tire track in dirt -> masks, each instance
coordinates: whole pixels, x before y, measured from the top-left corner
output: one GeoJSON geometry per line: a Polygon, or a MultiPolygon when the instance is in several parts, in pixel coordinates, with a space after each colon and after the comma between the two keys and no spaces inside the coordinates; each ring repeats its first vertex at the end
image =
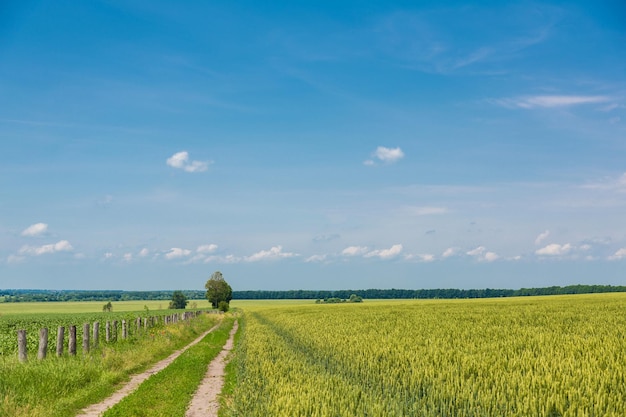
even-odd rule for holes
{"type": "Polygon", "coordinates": [[[238,328],[238,321],[235,321],[231,330],[229,337],[222,350],[211,362],[204,377],[192,399],[184,417],[217,417],[218,413],[219,405],[218,397],[222,390],[224,383],[224,372],[227,361],[226,360],[228,354],[232,351],[234,344],[234,336],[238,328]]]}
{"type": "Polygon", "coordinates": [[[142,373],[134,375],[127,384],[110,396],[101,402],[90,406],[82,410],[76,417],[99,417],[108,409],[120,402],[124,398],[130,394],[142,384],[146,380],[151,376],[159,372],[164,369],[189,348],[200,342],[206,335],[218,328],[221,323],[222,318],[220,316],[220,321],[210,329],[206,331],[186,346],[176,351],[166,358],[156,363],[153,367],[142,373]]]}

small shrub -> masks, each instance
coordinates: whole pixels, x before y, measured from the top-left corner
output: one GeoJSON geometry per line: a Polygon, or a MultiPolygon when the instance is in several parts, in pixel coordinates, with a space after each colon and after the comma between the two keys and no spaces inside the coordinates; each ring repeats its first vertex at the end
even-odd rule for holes
{"type": "Polygon", "coordinates": [[[218,309],[223,312],[228,312],[229,310],[229,303],[225,301],[220,301],[218,305],[218,309]]]}

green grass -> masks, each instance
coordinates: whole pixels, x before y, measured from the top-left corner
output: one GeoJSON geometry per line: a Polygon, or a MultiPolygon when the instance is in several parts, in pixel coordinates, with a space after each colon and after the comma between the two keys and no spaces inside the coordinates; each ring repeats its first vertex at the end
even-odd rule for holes
{"type": "Polygon", "coordinates": [[[15,357],[0,357],[0,416],[25,417],[56,416],[60,417],[73,416],[82,408],[105,398],[109,395],[132,374],[139,372],[185,345],[215,324],[219,316],[215,315],[202,315],[190,322],[152,328],[145,337],[130,340],[108,346],[103,346],[86,356],[66,357],[59,358],[51,357],[43,361],[30,360],[26,363],[19,363],[15,357]]]}
{"type": "MultiPolygon", "coordinates": [[[[7,316],[12,315],[54,313],[94,313],[101,312],[106,301],[83,301],[79,302],[35,302],[13,303],[0,303],[0,316],[5,315],[7,316]]],[[[112,301],[113,312],[121,312],[144,311],[146,306],[152,311],[158,314],[158,310],[166,310],[169,305],[169,300],[141,300],[137,301],[112,301]]],[[[201,300],[191,300],[187,307],[190,308],[192,303],[196,303],[197,307],[203,309],[210,309],[211,306],[206,299],[201,300]]]]}
{"type": "Polygon", "coordinates": [[[187,407],[205,374],[209,363],[218,355],[229,336],[229,332],[233,326],[234,318],[230,316],[225,318],[217,330],[209,334],[200,342],[179,356],[175,361],[162,371],[148,379],[134,392],[103,414],[106,417],[145,416],[158,416],[169,417],[184,416],[187,407]]]}

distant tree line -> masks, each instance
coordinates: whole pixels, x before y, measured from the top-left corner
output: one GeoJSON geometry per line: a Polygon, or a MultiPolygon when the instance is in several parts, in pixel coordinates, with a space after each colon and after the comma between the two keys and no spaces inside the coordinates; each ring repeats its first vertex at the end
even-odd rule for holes
{"type": "Polygon", "coordinates": [[[347,299],[353,294],[366,299],[452,299],[505,297],[551,295],[600,293],[615,292],[626,292],[626,286],[596,285],[571,285],[562,287],[558,286],[539,288],[523,288],[515,290],[509,289],[471,289],[467,290],[461,289],[420,289],[416,290],[402,289],[379,289],[326,291],[312,290],[266,291],[233,291],[233,299],[328,299],[332,298],[347,299]]]}
{"type": "MultiPolygon", "coordinates": [[[[123,301],[146,300],[158,300],[171,301],[175,291],[168,290],[156,291],[133,291],[111,290],[41,290],[19,289],[11,289],[9,290],[0,290],[0,302],[68,301],[123,301]]],[[[200,300],[205,298],[205,291],[185,290],[181,293],[188,299],[200,300]]]]}
{"type": "MultiPolygon", "coordinates": [[[[616,292],[626,292],[626,286],[596,285],[571,285],[562,287],[558,286],[540,288],[502,289],[420,289],[416,290],[402,289],[335,290],[337,291],[313,290],[264,291],[259,290],[237,291],[232,291],[232,299],[236,300],[247,299],[302,299],[321,300],[334,298],[347,299],[353,294],[364,299],[439,299],[490,298],[501,297],[601,293],[616,292]]],[[[144,300],[171,300],[174,292],[169,290],[155,291],[90,290],[44,290],[10,289],[0,291],[0,302],[64,301],[121,301],[144,300]]],[[[199,290],[185,290],[181,293],[189,300],[196,300],[205,299],[207,292],[199,290]]]]}

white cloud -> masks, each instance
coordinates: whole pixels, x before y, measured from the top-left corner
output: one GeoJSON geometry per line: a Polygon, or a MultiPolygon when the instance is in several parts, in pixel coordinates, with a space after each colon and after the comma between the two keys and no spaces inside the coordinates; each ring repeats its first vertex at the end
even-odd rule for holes
{"type": "Polygon", "coordinates": [[[133,256],[132,253],[125,253],[123,256],[123,260],[127,262],[133,261],[132,260],[133,256]]]}
{"type": "Polygon", "coordinates": [[[196,252],[201,253],[208,254],[206,253],[211,253],[217,250],[218,246],[219,245],[213,244],[207,244],[203,245],[200,245],[196,250],[196,252]]]}
{"type": "Polygon", "coordinates": [[[110,252],[106,252],[104,255],[105,260],[106,259],[110,259],[114,257],[114,254],[110,252]]]}
{"type": "Polygon", "coordinates": [[[492,262],[498,259],[499,259],[499,257],[496,253],[492,252],[488,252],[480,259],[488,262],[492,262]]]}
{"type": "Polygon", "coordinates": [[[361,255],[367,252],[368,248],[363,246],[351,246],[346,248],[342,251],[342,255],[347,256],[352,256],[361,255]]]}
{"type": "Polygon", "coordinates": [[[263,250],[245,258],[246,262],[254,262],[264,260],[274,260],[278,259],[294,257],[299,255],[294,253],[288,252],[282,252],[282,246],[278,245],[273,247],[269,250],[263,250]]]}
{"type": "Polygon", "coordinates": [[[617,260],[626,259],[626,248],[619,248],[614,254],[607,259],[611,260],[617,260]]]}
{"type": "Polygon", "coordinates": [[[147,248],[142,248],[138,254],[140,257],[144,257],[148,256],[150,252],[147,248]]]}
{"type": "Polygon", "coordinates": [[[548,237],[550,233],[549,230],[547,230],[539,234],[535,240],[535,245],[538,245],[548,237]]]}
{"type": "Polygon", "coordinates": [[[40,235],[46,232],[48,228],[48,224],[44,223],[38,223],[31,225],[21,232],[21,235],[31,237],[40,235]]]}
{"type": "Polygon", "coordinates": [[[376,165],[374,158],[384,163],[394,163],[403,158],[404,154],[400,147],[390,148],[379,146],[372,154],[373,159],[369,159],[363,162],[365,165],[370,166],[376,165]]]}
{"type": "Polygon", "coordinates": [[[169,260],[181,258],[189,256],[191,253],[191,251],[187,249],[179,248],[171,248],[168,253],[165,254],[165,258],[169,260]]]}
{"type": "Polygon", "coordinates": [[[20,254],[25,254],[37,256],[45,254],[50,254],[58,252],[63,252],[72,251],[73,249],[72,245],[66,240],[62,240],[58,242],[53,244],[48,244],[40,246],[36,246],[24,245],[19,251],[20,254]]]}
{"type": "Polygon", "coordinates": [[[484,246],[479,246],[465,253],[470,256],[474,256],[478,261],[492,262],[500,258],[495,252],[487,251],[484,246]]]}
{"type": "Polygon", "coordinates": [[[174,154],[166,160],[167,165],[177,169],[181,169],[187,172],[203,172],[208,170],[208,166],[213,162],[211,161],[189,161],[189,155],[187,151],[182,151],[174,154]]]}
{"type": "Polygon", "coordinates": [[[449,247],[451,248],[448,248],[443,252],[441,256],[444,258],[447,258],[452,256],[456,254],[457,252],[457,248],[449,247]]]}
{"type": "Polygon", "coordinates": [[[479,256],[483,254],[485,252],[486,248],[483,246],[479,246],[465,253],[468,255],[473,256],[479,256]]]}
{"type": "Polygon", "coordinates": [[[363,256],[368,257],[378,257],[382,259],[389,259],[394,257],[398,255],[402,252],[403,248],[402,244],[394,244],[391,248],[387,249],[370,251],[363,256]]]}
{"type": "Polygon", "coordinates": [[[230,255],[222,256],[208,256],[204,261],[204,263],[213,263],[211,262],[220,263],[225,263],[229,264],[238,263],[242,261],[242,259],[241,258],[231,254],[230,255]]]}
{"type": "Polygon", "coordinates": [[[557,256],[564,255],[571,251],[574,248],[568,243],[563,245],[557,244],[550,244],[542,248],[535,251],[535,254],[539,255],[550,256],[557,256]]]}
{"type": "Polygon", "coordinates": [[[496,100],[495,102],[505,107],[514,108],[532,109],[535,108],[549,108],[566,107],[568,106],[606,102],[611,100],[611,98],[606,96],[590,96],[568,95],[536,95],[534,96],[526,96],[496,100]]]}
{"type": "Polygon", "coordinates": [[[307,258],[304,262],[308,263],[313,262],[322,262],[326,260],[327,259],[327,255],[325,254],[321,255],[317,254],[319,255],[313,255],[307,258]]]}

